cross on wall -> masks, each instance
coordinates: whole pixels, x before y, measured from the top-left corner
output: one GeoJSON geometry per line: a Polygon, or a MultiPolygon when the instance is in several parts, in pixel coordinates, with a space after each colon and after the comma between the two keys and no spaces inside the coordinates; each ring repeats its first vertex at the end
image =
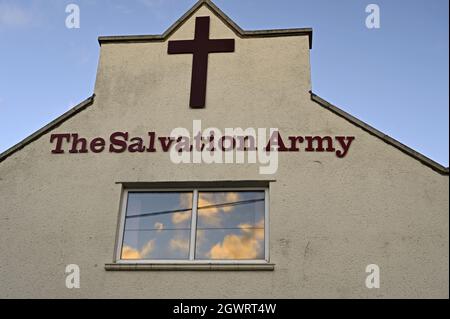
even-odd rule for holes
{"type": "Polygon", "coordinates": [[[194,40],[169,41],[168,46],[168,54],[193,54],[192,77],[191,82],[190,105],[191,108],[204,108],[205,106],[207,82],[208,64],[208,57],[210,53],[230,53],[235,51],[235,39],[210,39],[210,17],[196,17],[195,36],[194,40]]]}

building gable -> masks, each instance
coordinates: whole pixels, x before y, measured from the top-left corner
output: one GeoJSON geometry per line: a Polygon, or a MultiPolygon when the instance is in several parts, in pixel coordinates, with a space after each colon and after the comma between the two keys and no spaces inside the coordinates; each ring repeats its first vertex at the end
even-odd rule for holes
{"type": "MultiPolygon", "coordinates": [[[[211,25],[211,37],[215,39],[217,33],[223,36],[243,40],[281,38],[291,37],[306,38],[310,49],[312,45],[312,28],[303,28],[276,30],[244,31],[209,0],[200,0],[165,32],[161,35],[117,36],[99,36],[99,42],[105,52],[101,58],[96,86],[95,94],[58,118],[0,155],[1,162],[30,143],[56,128],[67,120],[94,104],[94,95],[96,103],[100,103],[103,109],[109,103],[116,103],[109,98],[110,93],[115,90],[126,91],[129,86],[120,87],[111,84],[113,79],[120,78],[124,70],[118,62],[119,58],[125,61],[133,61],[135,57],[141,54],[126,56],[131,52],[124,47],[148,43],[159,44],[161,52],[151,59],[161,59],[161,54],[167,59],[167,46],[170,41],[179,41],[193,38],[195,31],[195,25],[196,17],[209,16],[213,19],[211,25]],[[110,72],[113,68],[117,72],[110,72]],[[105,49],[109,45],[113,46],[105,49]]],[[[401,151],[441,174],[448,175],[448,169],[355,118],[317,96],[311,93],[311,100],[344,119],[401,151]]],[[[192,64],[190,56],[174,56],[168,67],[161,72],[156,72],[151,81],[159,80],[174,69],[179,75],[171,78],[166,83],[176,82],[181,84],[184,89],[183,100],[170,103],[176,108],[187,108],[189,97],[189,86],[192,82],[190,76],[192,64]]],[[[245,73],[239,74],[234,79],[220,73],[230,61],[230,59],[216,69],[221,71],[209,76],[216,81],[216,87],[212,89],[217,92],[219,88],[226,93],[218,96],[217,101],[223,101],[223,97],[229,95],[237,86],[228,85],[225,80],[229,79],[229,84],[239,78],[245,77],[245,73]]],[[[129,97],[148,93],[153,94],[151,84],[155,82],[148,83],[149,78],[144,78],[145,85],[137,92],[122,94],[124,99],[120,101],[122,107],[132,101],[129,97]]],[[[299,69],[297,73],[299,82],[303,81],[304,93],[309,96],[310,87],[309,72],[309,65],[304,69],[299,69]]],[[[260,52],[253,48],[245,53],[249,56],[259,56],[268,52],[260,52]]],[[[258,73],[247,75],[256,78],[262,78],[269,69],[265,68],[258,73]]],[[[272,95],[274,101],[270,101],[266,107],[273,108],[276,101],[282,99],[282,94],[278,97],[272,95]]],[[[242,54],[239,50],[248,51],[237,41],[236,55],[242,54]]],[[[150,65],[148,74],[154,72],[154,65],[151,60],[144,64],[150,65]]],[[[242,69],[242,65],[249,64],[247,59],[231,69],[242,69]]],[[[167,91],[161,90],[162,95],[156,99],[164,99],[164,95],[172,95],[167,91]]],[[[130,74],[124,83],[130,82],[137,74],[130,74]]],[[[256,83],[250,83],[246,91],[251,91],[256,83]]],[[[148,52],[156,47],[148,47],[141,52],[148,52]]],[[[259,60],[259,66],[270,61],[268,60],[259,60]]],[[[274,86],[273,91],[280,90],[281,86],[274,86]]],[[[141,70],[140,63],[135,63],[137,69],[141,70]]],[[[282,111],[283,106],[274,106],[278,110],[282,111]]],[[[178,112],[175,108],[166,112],[178,112]]],[[[251,92],[254,96],[261,92],[251,92]]],[[[290,60],[296,55],[289,55],[290,60]]],[[[133,89],[140,86],[134,84],[133,89]]],[[[224,112],[216,109],[211,111],[224,112]]],[[[137,105],[130,105],[131,109],[137,105]]],[[[224,109],[229,108],[225,104],[224,109]]],[[[240,91],[238,95],[244,94],[240,91]]],[[[210,64],[210,68],[215,66],[210,64]]]]}

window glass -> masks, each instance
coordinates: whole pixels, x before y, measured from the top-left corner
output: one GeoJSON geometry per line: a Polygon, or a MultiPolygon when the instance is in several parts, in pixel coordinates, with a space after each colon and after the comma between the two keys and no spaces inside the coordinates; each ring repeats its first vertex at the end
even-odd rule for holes
{"type": "Polygon", "coordinates": [[[264,191],[258,191],[256,192],[199,192],[198,207],[197,214],[196,249],[195,258],[200,259],[223,260],[241,260],[264,259],[264,237],[265,195],[264,191]]]}
{"type": "Polygon", "coordinates": [[[123,242],[121,252],[121,259],[126,260],[152,260],[189,259],[189,254],[192,210],[192,192],[154,192],[150,193],[144,192],[129,192],[128,196],[124,228],[123,242]]]}
{"type": "Polygon", "coordinates": [[[159,192],[135,191],[126,192],[126,209],[123,224],[123,235],[120,247],[120,259],[125,261],[182,260],[264,260],[266,255],[265,248],[265,191],[202,191],[195,190],[178,192],[163,191],[159,192]],[[190,242],[190,238],[195,238],[194,242],[190,242]],[[196,228],[191,229],[192,223],[196,228]]]}

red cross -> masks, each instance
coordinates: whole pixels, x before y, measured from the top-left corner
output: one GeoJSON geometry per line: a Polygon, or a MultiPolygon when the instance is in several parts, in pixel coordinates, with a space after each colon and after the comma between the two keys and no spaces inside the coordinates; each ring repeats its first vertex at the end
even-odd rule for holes
{"type": "Polygon", "coordinates": [[[208,66],[208,55],[211,53],[221,53],[234,52],[235,48],[235,39],[209,39],[210,31],[210,17],[196,17],[195,35],[195,39],[193,40],[169,41],[168,48],[168,54],[193,54],[192,78],[191,83],[190,108],[205,108],[208,66]]]}

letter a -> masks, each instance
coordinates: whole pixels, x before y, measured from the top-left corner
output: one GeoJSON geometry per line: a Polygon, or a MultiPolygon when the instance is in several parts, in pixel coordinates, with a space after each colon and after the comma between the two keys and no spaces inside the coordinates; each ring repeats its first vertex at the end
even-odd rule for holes
{"type": "Polygon", "coordinates": [[[380,270],[378,265],[375,264],[371,264],[366,267],[366,273],[370,273],[367,277],[365,283],[367,288],[370,289],[376,288],[380,288],[380,270]]]}
{"type": "Polygon", "coordinates": [[[65,24],[68,29],[79,29],[80,27],[80,9],[78,5],[74,4],[70,4],[66,6],[65,12],[69,14],[66,19],[65,24]]]}
{"type": "Polygon", "coordinates": [[[376,4],[369,4],[366,8],[366,13],[371,13],[367,16],[366,21],[366,27],[369,29],[379,29],[380,27],[380,7],[376,4]]]}
{"type": "Polygon", "coordinates": [[[71,265],[67,265],[65,270],[66,274],[68,274],[66,278],[66,287],[69,289],[79,289],[80,287],[80,271],[79,266],[74,264],[69,264],[71,265]]]}

